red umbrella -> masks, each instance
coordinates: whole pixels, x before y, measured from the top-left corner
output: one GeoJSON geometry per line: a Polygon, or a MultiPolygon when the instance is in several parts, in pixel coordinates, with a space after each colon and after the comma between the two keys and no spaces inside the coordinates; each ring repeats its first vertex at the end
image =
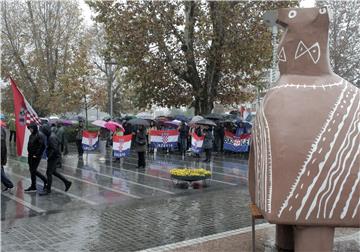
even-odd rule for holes
{"type": "Polygon", "coordinates": [[[106,128],[112,131],[113,132],[115,132],[117,128],[121,128],[119,129],[124,132],[125,130],[122,125],[118,123],[113,121],[110,121],[105,123],[105,128],[106,128]]]}

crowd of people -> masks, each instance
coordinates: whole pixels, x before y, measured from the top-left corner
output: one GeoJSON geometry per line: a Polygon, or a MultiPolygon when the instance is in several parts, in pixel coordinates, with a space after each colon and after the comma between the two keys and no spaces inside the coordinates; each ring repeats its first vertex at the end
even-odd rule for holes
{"type": "MultiPolygon", "coordinates": [[[[115,134],[120,136],[125,135],[132,134],[132,148],[138,155],[138,168],[145,168],[146,164],[145,159],[146,152],[151,153],[159,151],[160,152],[170,153],[178,151],[181,155],[185,156],[187,152],[191,150],[191,138],[194,132],[200,137],[204,137],[202,149],[203,148],[205,155],[204,162],[210,162],[213,151],[218,152],[224,152],[224,141],[225,131],[230,132],[237,136],[245,133],[249,133],[249,129],[242,123],[236,124],[227,124],[223,122],[218,122],[215,127],[204,125],[193,124],[189,125],[183,121],[178,125],[165,124],[161,122],[151,120],[149,128],[142,125],[133,126],[126,121],[121,122],[123,126],[124,130],[117,129],[114,133],[101,126],[99,130],[99,141],[100,161],[105,161],[107,150],[112,144],[112,136],[115,134]],[[179,131],[178,144],[175,148],[155,148],[150,142],[150,136],[149,132],[152,130],[170,130],[170,129],[179,131]]],[[[24,192],[37,192],[36,181],[37,176],[43,181],[43,189],[39,195],[47,195],[51,193],[52,179],[53,175],[63,181],[66,191],[70,190],[71,182],[58,172],[57,168],[61,167],[62,155],[68,155],[68,140],[64,129],[64,125],[60,122],[50,124],[45,121],[39,128],[34,122],[27,127],[31,133],[27,146],[28,154],[28,162],[31,181],[31,185],[24,192]],[[44,154],[47,158],[47,163],[46,176],[37,171],[44,154]]],[[[14,186],[11,181],[6,175],[3,166],[7,164],[6,133],[2,124],[1,129],[1,179],[6,191],[14,186]]],[[[82,159],[84,152],[82,143],[83,135],[83,131],[85,130],[84,121],[80,119],[75,129],[75,141],[77,148],[79,159],[82,159]]],[[[10,130],[9,142],[15,139],[16,134],[15,129],[15,125],[10,119],[9,124],[9,132],[10,130]]],[[[200,157],[200,154],[194,153],[195,157],[200,157]]],[[[121,159],[115,157],[113,161],[118,161],[121,159]]]]}
{"type": "MultiPolygon", "coordinates": [[[[137,126],[132,125],[126,121],[121,121],[124,131],[119,128],[114,132],[102,127],[99,130],[99,141],[100,161],[105,161],[105,157],[107,152],[107,148],[112,145],[112,136],[115,134],[120,136],[133,134],[132,147],[133,150],[138,153],[138,167],[140,168],[145,167],[145,156],[146,152],[151,153],[158,151],[168,153],[178,152],[185,157],[186,152],[191,151],[191,138],[193,133],[196,133],[199,137],[204,136],[203,147],[205,154],[205,158],[204,162],[210,162],[211,158],[212,152],[224,152],[224,143],[225,131],[230,132],[237,136],[250,132],[248,128],[243,123],[235,124],[227,124],[222,122],[218,122],[215,127],[194,124],[190,125],[183,121],[178,125],[164,124],[163,122],[151,120],[149,128],[142,125],[137,126]],[[155,148],[150,142],[150,136],[149,132],[152,130],[174,130],[174,129],[179,131],[178,144],[175,148],[155,148]]],[[[76,142],[79,158],[82,158],[84,151],[82,145],[82,133],[84,129],[84,122],[80,120],[76,130],[76,142]]],[[[113,161],[119,161],[121,158],[114,157],[113,161]]],[[[197,157],[201,156],[198,154],[193,154],[197,157]]]]}

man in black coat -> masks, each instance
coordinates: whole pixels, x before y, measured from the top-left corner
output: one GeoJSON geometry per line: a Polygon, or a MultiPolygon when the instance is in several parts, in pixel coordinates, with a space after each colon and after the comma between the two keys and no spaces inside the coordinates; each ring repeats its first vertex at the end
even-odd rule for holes
{"type": "Polygon", "coordinates": [[[6,191],[9,189],[13,188],[14,186],[10,179],[6,176],[3,165],[4,166],[5,166],[7,162],[7,156],[6,137],[6,133],[2,125],[1,128],[1,181],[5,188],[4,187],[4,191],[6,191]]]}
{"type": "Polygon", "coordinates": [[[47,185],[43,192],[40,193],[40,195],[46,195],[50,193],[51,193],[52,179],[52,175],[56,176],[57,177],[64,182],[65,187],[65,191],[68,191],[72,183],[72,182],[68,181],[65,177],[56,171],[57,166],[58,162],[62,162],[60,160],[61,155],[60,150],[60,145],[57,137],[55,133],[51,132],[51,128],[47,125],[45,125],[42,129],[42,131],[45,135],[47,138],[47,155],[48,159],[47,164],[47,169],[46,173],[47,177],[47,185]]]}
{"type": "Polygon", "coordinates": [[[31,185],[29,188],[25,189],[25,192],[36,192],[36,176],[37,176],[42,180],[44,184],[44,188],[46,187],[47,181],[47,180],[44,175],[40,173],[37,169],[39,165],[45,149],[45,144],[44,140],[40,134],[38,130],[38,126],[34,123],[31,123],[28,127],[31,133],[29,137],[28,146],[27,145],[28,155],[28,159],[29,169],[31,177],[31,185]]]}

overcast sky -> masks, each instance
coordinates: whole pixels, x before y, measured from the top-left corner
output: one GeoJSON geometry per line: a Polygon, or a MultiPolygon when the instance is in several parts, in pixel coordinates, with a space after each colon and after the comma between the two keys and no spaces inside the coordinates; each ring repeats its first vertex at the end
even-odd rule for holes
{"type": "MultiPolygon", "coordinates": [[[[82,9],[83,15],[84,20],[86,24],[90,25],[94,22],[91,19],[92,12],[91,12],[90,8],[85,2],[85,0],[78,0],[79,2],[80,8],[82,9]]],[[[300,7],[314,7],[315,5],[315,0],[304,0],[300,2],[300,7]]]]}
{"type": "Polygon", "coordinates": [[[78,0],[79,4],[79,5],[82,10],[83,17],[86,24],[90,25],[94,22],[91,19],[92,12],[91,12],[90,8],[85,2],[85,0],[78,0]]]}

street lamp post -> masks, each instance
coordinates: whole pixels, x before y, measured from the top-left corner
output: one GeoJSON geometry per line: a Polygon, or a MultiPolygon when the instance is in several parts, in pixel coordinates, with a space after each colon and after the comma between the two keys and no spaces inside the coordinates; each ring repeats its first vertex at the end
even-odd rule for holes
{"type": "Polygon", "coordinates": [[[112,86],[114,79],[114,72],[111,66],[113,65],[117,65],[117,63],[113,61],[106,61],[105,63],[106,67],[107,77],[108,84],[109,98],[109,113],[111,118],[113,118],[113,91],[112,86]]]}
{"type": "Polygon", "coordinates": [[[270,71],[270,82],[267,88],[270,88],[276,80],[277,70],[277,62],[276,64],[277,58],[277,38],[278,30],[276,22],[277,18],[277,11],[272,10],[265,12],[265,13],[263,17],[264,22],[267,26],[271,28],[272,36],[272,65],[270,71]]]}

